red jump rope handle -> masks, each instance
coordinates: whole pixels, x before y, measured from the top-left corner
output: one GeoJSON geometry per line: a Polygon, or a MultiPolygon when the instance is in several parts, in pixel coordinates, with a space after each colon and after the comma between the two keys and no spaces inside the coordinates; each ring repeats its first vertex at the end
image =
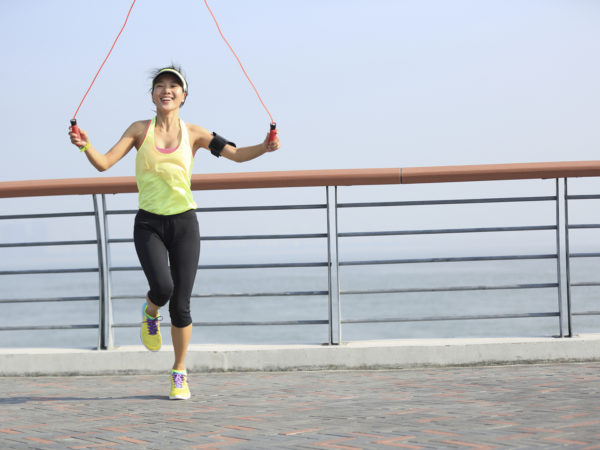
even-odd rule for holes
{"type": "Polygon", "coordinates": [[[79,139],[81,138],[81,136],[79,128],[77,125],[77,123],[76,119],[71,119],[70,121],[72,132],[76,134],[79,139]]]}
{"type": "Polygon", "coordinates": [[[276,138],[277,134],[276,123],[275,124],[274,122],[270,124],[269,138],[268,142],[270,143],[274,141],[276,138]]]}

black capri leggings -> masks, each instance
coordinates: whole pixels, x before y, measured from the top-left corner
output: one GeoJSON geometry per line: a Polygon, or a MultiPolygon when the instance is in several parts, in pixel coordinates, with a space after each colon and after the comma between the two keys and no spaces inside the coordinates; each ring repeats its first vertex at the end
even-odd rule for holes
{"type": "Polygon", "coordinates": [[[134,229],[134,241],[137,254],[149,285],[148,297],[152,303],[160,307],[164,306],[170,299],[169,310],[172,325],[176,327],[185,327],[192,323],[190,312],[190,300],[198,265],[200,249],[200,238],[198,222],[195,211],[191,210],[179,214],[167,216],[153,214],[144,210],[139,210],[135,218],[134,229]]]}

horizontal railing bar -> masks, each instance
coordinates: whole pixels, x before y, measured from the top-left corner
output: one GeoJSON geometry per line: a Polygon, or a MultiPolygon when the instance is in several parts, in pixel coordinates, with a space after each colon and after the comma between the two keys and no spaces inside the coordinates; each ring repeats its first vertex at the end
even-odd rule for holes
{"type": "Polygon", "coordinates": [[[370,202],[342,203],[338,204],[338,208],[380,207],[405,206],[422,206],[443,205],[466,204],[491,203],[525,202],[548,201],[555,201],[557,196],[539,196],[537,197],[517,197],[495,198],[465,199],[435,200],[401,201],[379,202],[370,202]]]}
{"type": "Polygon", "coordinates": [[[426,263],[441,262],[462,262],[485,261],[518,260],[556,259],[557,255],[555,254],[542,254],[538,255],[516,255],[496,256],[452,257],[422,258],[401,259],[391,260],[375,260],[353,261],[342,261],[338,264],[342,266],[373,265],[388,264],[426,263]]]}
{"type": "Polygon", "coordinates": [[[97,244],[97,240],[81,240],[79,241],[57,241],[35,242],[7,243],[1,243],[0,248],[30,247],[55,246],[83,245],[97,244]]]}
{"type": "Polygon", "coordinates": [[[140,210],[135,209],[131,209],[133,210],[107,210],[105,211],[105,215],[127,215],[138,214],[136,213],[140,210]]]}
{"type": "MultiPolygon", "coordinates": [[[[278,205],[256,206],[220,207],[212,207],[196,208],[195,212],[199,213],[216,212],[236,212],[259,211],[269,211],[292,210],[326,209],[327,205],[325,204],[306,204],[302,205],[278,205]]],[[[136,214],[139,210],[107,210],[106,215],[127,215],[136,214]]]]}
{"type": "Polygon", "coordinates": [[[600,224],[570,224],[568,227],[568,229],[595,229],[600,228],[600,224]]]}
{"type": "Polygon", "coordinates": [[[111,238],[113,239],[109,239],[106,241],[110,244],[132,243],[133,243],[135,239],[131,238],[111,238]]]}
{"type": "MultiPolygon", "coordinates": [[[[220,241],[243,240],[248,240],[293,239],[308,239],[327,238],[327,233],[314,233],[312,234],[291,234],[269,235],[259,235],[221,236],[203,236],[199,239],[202,241],[220,241]]],[[[135,241],[131,238],[117,238],[113,239],[109,239],[108,243],[112,244],[125,243],[131,243],[135,241]]]]}
{"type": "Polygon", "coordinates": [[[327,205],[325,204],[305,204],[301,205],[273,205],[253,206],[209,207],[198,208],[194,211],[201,213],[212,212],[236,212],[259,211],[269,211],[292,210],[326,209],[327,205]]]}
{"type": "Polygon", "coordinates": [[[314,267],[327,267],[329,263],[325,262],[308,262],[306,263],[273,263],[251,264],[241,264],[219,265],[200,265],[198,270],[215,269],[233,269],[256,268],[291,268],[314,267]]]}
{"type": "Polygon", "coordinates": [[[596,252],[592,252],[590,253],[570,253],[568,256],[571,258],[581,258],[596,257],[600,257],[600,253],[596,252]]]}
{"type": "Polygon", "coordinates": [[[76,217],[93,216],[96,214],[93,212],[74,212],[72,213],[55,213],[33,214],[9,215],[0,216],[0,220],[31,219],[51,218],[72,217],[76,217]]]}
{"type": "Polygon", "coordinates": [[[472,233],[495,232],[535,231],[556,230],[558,226],[552,225],[547,226],[533,226],[511,227],[468,228],[452,229],[409,230],[391,231],[359,232],[345,232],[337,234],[340,237],[363,237],[386,236],[415,235],[447,234],[460,233],[472,233]]]}
{"type": "Polygon", "coordinates": [[[381,294],[404,293],[435,292],[473,291],[484,290],[507,290],[530,289],[555,288],[558,287],[558,283],[537,283],[535,284],[523,284],[509,285],[487,286],[461,286],[447,287],[425,288],[384,289],[366,290],[341,290],[340,294],[348,295],[367,294],[381,294]]]}
{"type": "Polygon", "coordinates": [[[224,293],[216,294],[218,293],[196,294],[191,295],[194,298],[216,298],[239,297],[263,297],[298,296],[321,296],[328,295],[328,291],[324,290],[318,291],[297,291],[275,292],[267,292],[245,293],[224,293]]]}
{"type": "Polygon", "coordinates": [[[0,327],[0,331],[23,331],[46,330],[55,330],[78,329],[97,329],[99,324],[85,324],[83,325],[58,325],[36,326],[20,326],[0,327]]]}
{"type": "Polygon", "coordinates": [[[369,319],[343,319],[340,323],[347,324],[372,323],[387,323],[410,322],[441,321],[466,320],[506,319],[511,318],[522,318],[545,317],[559,317],[559,312],[547,312],[545,313],[535,313],[513,314],[485,315],[457,316],[426,316],[410,318],[369,319]]]}
{"type": "Polygon", "coordinates": [[[600,311],[588,311],[584,312],[572,312],[571,314],[575,316],[579,316],[596,315],[600,315],[600,311]]]}
{"type": "MultiPolygon", "coordinates": [[[[223,298],[246,297],[274,297],[297,296],[320,296],[327,295],[329,291],[323,290],[319,291],[296,291],[274,292],[260,292],[238,293],[214,293],[192,294],[191,298],[223,298]]],[[[144,298],[146,294],[142,294],[138,295],[115,295],[111,296],[111,299],[116,300],[123,300],[144,298]]]]}
{"type": "Polygon", "coordinates": [[[567,198],[569,200],[585,200],[596,199],[600,199],[600,195],[596,194],[586,194],[584,195],[568,195],[567,198]]]}
{"type": "Polygon", "coordinates": [[[82,296],[80,297],[65,297],[43,298],[35,298],[13,299],[1,299],[0,304],[9,303],[32,303],[55,302],[63,302],[86,301],[98,301],[100,297],[96,296],[82,296]]]}
{"type": "Polygon", "coordinates": [[[0,275],[5,275],[40,274],[47,274],[70,273],[89,273],[98,272],[99,268],[80,268],[78,269],[46,269],[24,270],[4,271],[0,271],[0,275]]]}
{"type": "MultiPolygon", "coordinates": [[[[327,267],[327,262],[309,262],[307,263],[273,263],[251,264],[234,264],[212,265],[202,265],[198,266],[198,270],[228,269],[244,269],[267,268],[291,268],[314,267],[327,267]]],[[[111,267],[110,272],[123,271],[134,271],[141,270],[141,266],[130,266],[128,267],[125,266],[121,267],[111,267]]]]}
{"type": "MultiPolygon", "coordinates": [[[[550,225],[546,226],[501,227],[483,228],[443,229],[421,230],[383,231],[371,232],[345,232],[337,234],[340,237],[363,237],[384,236],[407,235],[418,235],[441,234],[464,233],[498,232],[535,231],[556,230],[556,226],[550,225]]],[[[327,233],[307,233],[303,234],[283,234],[269,235],[209,236],[200,237],[201,241],[217,241],[240,240],[302,239],[327,238],[327,233]]],[[[131,238],[114,238],[107,241],[112,244],[123,243],[131,243],[135,241],[131,238]]],[[[90,242],[95,244],[95,241],[90,242]]]]}
{"type": "MultiPolygon", "coordinates": [[[[276,326],[299,325],[321,325],[328,324],[328,320],[298,320],[294,321],[252,321],[216,322],[193,322],[192,326],[199,327],[222,326],[276,326]]],[[[141,325],[138,323],[124,323],[120,324],[113,324],[113,328],[135,328],[141,325]]],[[[171,327],[171,323],[165,323],[160,326],[171,327]]]]}
{"type": "Polygon", "coordinates": [[[261,235],[252,235],[230,236],[225,235],[223,236],[207,236],[201,237],[201,241],[217,241],[240,240],[259,240],[282,239],[307,239],[326,238],[328,234],[324,233],[305,233],[301,234],[283,234],[261,235]]]}
{"type": "Polygon", "coordinates": [[[194,326],[208,327],[209,326],[275,326],[298,325],[324,325],[328,324],[328,320],[297,320],[293,321],[259,321],[251,322],[247,321],[229,322],[194,322],[194,326]]]}
{"type": "Polygon", "coordinates": [[[572,282],[571,281],[570,286],[583,287],[589,287],[600,286],[600,282],[572,282]]]}

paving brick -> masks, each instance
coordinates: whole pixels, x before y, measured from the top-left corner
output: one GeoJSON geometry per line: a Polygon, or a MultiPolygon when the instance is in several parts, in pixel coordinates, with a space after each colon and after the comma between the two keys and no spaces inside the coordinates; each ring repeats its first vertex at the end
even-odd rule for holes
{"type": "Polygon", "coordinates": [[[117,376],[6,378],[0,384],[0,448],[224,448],[245,449],[268,448],[347,448],[464,448],[598,448],[600,420],[600,362],[586,363],[476,367],[456,367],[367,371],[260,372],[191,374],[193,399],[175,402],[167,399],[168,382],[165,376],[117,376]]]}

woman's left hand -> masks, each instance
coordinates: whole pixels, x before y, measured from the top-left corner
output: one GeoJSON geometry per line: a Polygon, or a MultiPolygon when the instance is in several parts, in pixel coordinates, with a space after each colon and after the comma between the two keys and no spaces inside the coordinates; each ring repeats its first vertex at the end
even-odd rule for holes
{"type": "Polygon", "coordinates": [[[267,152],[271,152],[279,149],[281,145],[280,141],[278,136],[276,135],[274,140],[270,142],[269,143],[269,138],[270,134],[268,132],[267,135],[263,143],[267,152]]]}

